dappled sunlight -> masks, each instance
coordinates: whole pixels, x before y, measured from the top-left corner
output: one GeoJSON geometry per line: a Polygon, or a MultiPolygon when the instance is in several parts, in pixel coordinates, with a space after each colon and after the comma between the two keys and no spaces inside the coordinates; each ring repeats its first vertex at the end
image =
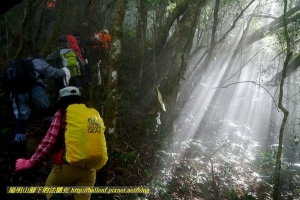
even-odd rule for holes
{"type": "MultiPolygon", "coordinates": [[[[192,174],[198,184],[205,181],[210,181],[212,191],[215,183],[221,180],[225,186],[227,180],[233,185],[227,185],[228,188],[241,188],[256,197],[253,192],[262,184],[266,187],[272,187],[262,177],[263,170],[259,164],[264,158],[261,153],[268,150],[272,144],[276,144],[278,140],[279,129],[283,115],[277,108],[278,90],[277,86],[268,87],[265,82],[278,72],[277,68],[283,65],[282,60],[275,59],[277,54],[272,43],[276,41],[273,35],[253,44],[250,49],[242,49],[240,53],[233,55],[234,50],[238,45],[243,32],[242,28],[231,36],[215,50],[213,59],[204,71],[200,69],[204,62],[199,60],[202,56],[200,51],[196,54],[193,52],[189,62],[190,67],[185,75],[186,79],[182,84],[178,103],[180,111],[175,122],[174,141],[168,150],[161,151],[161,156],[167,160],[168,164],[159,166],[157,177],[166,176],[168,181],[172,181],[181,171],[192,174]]],[[[271,14],[277,10],[276,4],[268,7],[271,14]]],[[[272,19],[266,19],[263,24],[269,23],[272,19]]],[[[293,113],[294,107],[286,103],[289,107],[293,113]]],[[[295,95],[295,88],[289,88],[295,95]]],[[[272,167],[268,165],[270,172],[272,174],[272,167]]]]}

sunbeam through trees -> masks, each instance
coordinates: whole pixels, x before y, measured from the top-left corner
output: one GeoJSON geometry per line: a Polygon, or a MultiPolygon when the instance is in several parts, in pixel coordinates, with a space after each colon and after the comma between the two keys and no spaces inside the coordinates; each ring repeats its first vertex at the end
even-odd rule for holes
{"type": "MultiPolygon", "coordinates": [[[[97,174],[96,187],[143,186],[151,188],[149,193],[124,194],[92,194],[91,199],[135,199],[230,200],[291,200],[300,198],[300,126],[299,104],[300,94],[300,80],[299,76],[300,56],[299,48],[300,36],[300,0],[294,0],[161,0],[149,1],[139,0],[58,0],[54,1],[26,0],[2,7],[0,28],[1,58],[1,75],[12,58],[42,55],[45,59],[54,49],[58,49],[62,38],[72,34],[79,40],[89,65],[83,69],[80,77],[82,93],[88,103],[99,111],[106,127],[105,134],[108,150],[108,162],[97,174]],[[112,41],[104,52],[96,51],[98,43],[96,35],[108,31],[112,41]],[[105,58],[97,59],[105,53],[105,58]]],[[[0,92],[1,110],[0,141],[1,185],[5,194],[7,186],[43,186],[52,166],[51,155],[39,166],[20,174],[14,171],[17,144],[14,140],[14,127],[15,119],[9,96],[2,87],[0,92]]],[[[33,108],[26,131],[26,157],[30,156],[46,133],[42,128],[41,114],[33,108]]],[[[46,199],[40,194],[6,194],[5,199],[46,199]]],[[[56,105],[55,93],[56,81],[46,79],[51,104],[56,105]]],[[[61,68],[54,63],[50,63],[53,67],[61,68]]],[[[71,193],[65,198],[73,199],[71,193]]]]}

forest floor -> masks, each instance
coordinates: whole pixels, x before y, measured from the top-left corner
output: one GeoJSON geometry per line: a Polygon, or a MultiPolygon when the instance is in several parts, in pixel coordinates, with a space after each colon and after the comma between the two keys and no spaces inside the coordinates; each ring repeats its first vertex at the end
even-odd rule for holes
{"type": "Polygon", "coordinates": [[[16,159],[21,158],[28,158],[32,155],[33,151],[37,146],[36,145],[40,142],[43,137],[40,130],[39,126],[35,125],[28,128],[28,130],[33,130],[27,133],[27,142],[23,144],[14,142],[13,139],[13,134],[11,129],[5,129],[0,132],[0,166],[1,194],[5,194],[0,199],[17,200],[30,199],[38,200],[42,200],[47,199],[41,194],[7,194],[7,186],[43,186],[51,169],[51,163],[46,163],[47,159],[43,162],[38,164],[31,169],[22,171],[17,173],[15,171],[15,165],[16,159]]]}

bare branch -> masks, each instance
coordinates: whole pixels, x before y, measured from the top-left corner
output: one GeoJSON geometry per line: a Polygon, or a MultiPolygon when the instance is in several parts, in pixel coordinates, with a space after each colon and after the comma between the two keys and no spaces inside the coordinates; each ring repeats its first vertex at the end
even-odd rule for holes
{"type": "MultiPolygon", "coordinates": [[[[276,105],[277,105],[274,98],[272,95],[265,87],[258,83],[254,81],[239,81],[241,82],[237,82],[231,83],[227,85],[219,87],[215,87],[214,89],[223,88],[227,88],[227,87],[241,83],[253,83],[253,84],[258,86],[264,89],[271,97],[275,105],[276,105]]],[[[277,106],[276,107],[278,111],[279,111],[277,107],[277,106]]]]}
{"type": "Polygon", "coordinates": [[[261,49],[252,56],[241,68],[230,77],[224,81],[221,85],[222,86],[223,85],[229,80],[233,77],[245,67],[258,53],[261,53],[259,52],[263,50],[263,48],[261,49]]]}
{"type": "Polygon", "coordinates": [[[262,18],[266,18],[277,19],[277,17],[275,17],[268,15],[253,15],[253,17],[262,18]]]}

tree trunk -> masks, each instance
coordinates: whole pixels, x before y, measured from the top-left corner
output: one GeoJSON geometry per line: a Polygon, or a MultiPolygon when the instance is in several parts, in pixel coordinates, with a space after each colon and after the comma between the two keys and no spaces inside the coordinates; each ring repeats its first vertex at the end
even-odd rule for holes
{"type": "Polygon", "coordinates": [[[282,149],[284,132],[286,123],[288,118],[289,112],[282,104],[283,94],[283,88],[285,79],[286,71],[289,61],[292,55],[292,53],[290,49],[290,39],[288,34],[286,18],[287,0],[284,0],[284,16],[283,21],[286,41],[287,47],[287,53],[282,72],[282,75],[280,85],[279,101],[278,105],[279,109],[283,112],[284,116],[281,124],[279,136],[279,142],[278,146],[276,163],[275,172],[274,187],[273,196],[273,200],[277,200],[280,199],[279,187],[280,177],[281,167],[281,163],[282,149]]]}
{"type": "Polygon", "coordinates": [[[42,30],[43,23],[44,19],[44,15],[47,3],[47,0],[42,0],[45,2],[43,2],[44,4],[40,12],[39,21],[38,19],[37,29],[35,33],[34,40],[34,53],[36,54],[38,50],[39,42],[42,30]]]}
{"type": "Polygon", "coordinates": [[[211,42],[210,46],[208,50],[207,56],[204,62],[204,66],[207,66],[209,62],[210,63],[212,56],[216,43],[216,39],[217,35],[216,37],[217,26],[219,22],[219,16],[218,16],[220,4],[220,0],[216,0],[215,4],[214,13],[214,20],[212,30],[211,38],[211,42]]]}
{"type": "Polygon", "coordinates": [[[163,48],[166,43],[169,33],[169,31],[175,20],[179,18],[187,9],[190,2],[190,0],[184,0],[182,3],[178,4],[174,10],[172,12],[167,18],[164,24],[162,26],[161,25],[157,31],[157,37],[155,41],[156,45],[156,50],[157,56],[163,48]]]}
{"type": "MultiPolygon", "coordinates": [[[[248,46],[252,44],[257,41],[258,41],[267,36],[271,34],[284,26],[283,21],[284,16],[282,15],[275,20],[266,25],[253,33],[246,38],[247,43],[243,44],[246,46],[248,46]]],[[[293,8],[286,13],[286,17],[292,16],[291,18],[287,19],[286,23],[296,22],[299,18],[299,14],[293,15],[300,10],[300,6],[297,6],[293,8]]]]}
{"type": "MultiPolygon", "coordinates": [[[[23,21],[21,27],[20,35],[21,39],[20,45],[18,50],[16,54],[16,57],[19,57],[23,55],[23,52],[26,46],[26,40],[27,42],[26,33],[26,27],[28,24],[30,20],[33,16],[37,8],[41,2],[43,0],[37,0],[33,1],[29,1],[26,9],[26,13],[23,21]]],[[[31,54],[34,52],[28,52],[31,54]]]]}
{"type": "Polygon", "coordinates": [[[108,58],[107,65],[109,69],[109,74],[107,86],[107,95],[105,108],[104,113],[104,121],[106,128],[105,134],[106,138],[106,142],[108,151],[108,162],[101,170],[97,172],[97,179],[95,185],[102,186],[106,185],[107,183],[114,145],[115,131],[117,112],[117,104],[116,97],[118,88],[119,70],[121,49],[122,29],[123,20],[125,15],[127,0],[118,0],[117,7],[116,5],[114,16],[114,26],[112,34],[112,41],[108,58]]]}
{"type": "Polygon", "coordinates": [[[139,82],[138,83],[139,89],[141,89],[142,79],[143,69],[144,63],[145,43],[146,39],[147,21],[147,15],[148,13],[147,8],[146,1],[140,0],[138,2],[138,12],[139,10],[138,16],[137,37],[138,43],[139,45],[137,53],[137,63],[140,68],[139,78],[139,82]]]}
{"type": "Polygon", "coordinates": [[[51,48],[54,42],[56,42],[56,38],[57,39],[60,32],[61,26],[63,25],[65,13],[68,5],[68,1],[70,0],[61,0],[60,4],[60,8],[58,14],[58,16],[55,23],[53,27],[53,29],[41,52],[41,54],[44,58],[45,57],[51,52],[51,48]]]}
{"type": "MultiPolygon", "coordinates": [[[[143,85],[145,88],[144,94],[141,100],[141,109],[153,109],[153,98],[157,102],[156,86],[160,85],[159,89],[162,95],[163,101],[169,103],[166,107],[167,112],[161,116],[164,123],[162,125],[162,134],[169,134],[171,129],[173,120],[175,115],[173,111],[176,105],[177,97],[180,86],[180,82],[184,79],[183,77],[186,70],[196,28],[202,8],[206,1],[204,0],[193,0],[188,3],[186,11],[182,17],[178,22],[174,33],[157,59],[156,65],[148,66],[147,69],[154,71],[145,73],[144,78],[143,85]],[[158,74],[158,80],[156,80],[156,74],[158,74]],[[149,90],[148,88],[152,88],[154,90],[149,90]]],[[[166,29],[159,29],[165,31],[170,32],[166,29]]],[[[180,8],[183,4],[179,4],[180,8]]]]}
{"type": "MultiPolygon", "coordinates": [[[[289,76],[294,72],[297,70],[300,65],[300,54],[298,54],[287,66],[286,71],[284,75],[284,79],[285,78],[289,76]]],[[[282,76],[283,71],[280,71],[274,75],[270,81],[270,82],[274,82],[276,83],[280,81],[280,79],[282,76]]]]}

